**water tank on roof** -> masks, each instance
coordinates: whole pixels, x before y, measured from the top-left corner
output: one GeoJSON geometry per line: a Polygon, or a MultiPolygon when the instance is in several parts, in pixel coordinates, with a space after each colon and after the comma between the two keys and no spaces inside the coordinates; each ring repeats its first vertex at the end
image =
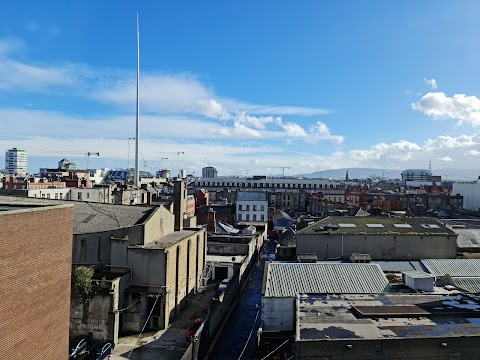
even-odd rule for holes
{"type": "Polygon", "coordinates": [[[161,172],[161,176],[162,178],[166,178],[167,179],[171,177],[171,174],[170,169],[162,169],[161,172]]]}

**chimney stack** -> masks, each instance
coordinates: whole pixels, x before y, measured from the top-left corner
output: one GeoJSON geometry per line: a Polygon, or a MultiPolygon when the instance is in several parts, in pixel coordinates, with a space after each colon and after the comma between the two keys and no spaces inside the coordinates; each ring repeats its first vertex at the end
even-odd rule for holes
{"type": "Polygon", "coordinates": [[[173,193],[174,201],[174,212],[175,220],[174,231],[183,231],[183,223],[184,213],[186,213],[186,192],[185,185],[182,179],[174,181],[174,195],[173,193]]]}

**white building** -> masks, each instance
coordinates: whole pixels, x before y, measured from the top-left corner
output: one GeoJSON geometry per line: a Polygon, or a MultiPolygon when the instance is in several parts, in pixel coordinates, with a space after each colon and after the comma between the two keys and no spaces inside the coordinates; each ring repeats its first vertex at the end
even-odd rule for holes
{"type": "Polygon", "coordinates": [[[22,150],[15,148],[11,148],[13,149],[8,149],[5,153],[5,175],[16,175],[23,176],[28,173],[27,154],[26,150],[22,150]]]}
{"type": "Polygon", "coordinates": [[[469,210],[476,211],[480,211],[480,178],[479,180],[468,182],[454,182],[452,188],[452,194],[459,194],[463,196],[463,208],[469,210]]]}
{"type": "Polygon", "coordinates": [[[254,191],[250,191],[246,192],[237,192],[236,212],[236,216],[237,222],[264,222],[268,221],[268,205],[267,196],[266,192],[254,191]]]}

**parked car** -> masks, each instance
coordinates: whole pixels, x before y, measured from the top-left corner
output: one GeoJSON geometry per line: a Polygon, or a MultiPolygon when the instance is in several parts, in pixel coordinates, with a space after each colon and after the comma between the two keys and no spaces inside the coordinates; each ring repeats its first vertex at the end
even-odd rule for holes
{"type": "Polygon", "coordinates": [[[218,287],[217,292],[224,292],[227,287],[228,287],[230,280],[229,278],[226,278],[222,280],[218,287]]]}
{"type": "Polygon", "coordinates": [[[93,347],[88,358],[90,360],[103,360],[107,358],[113,351],[114,345],[111,343],[100,343],[93,347]]]}

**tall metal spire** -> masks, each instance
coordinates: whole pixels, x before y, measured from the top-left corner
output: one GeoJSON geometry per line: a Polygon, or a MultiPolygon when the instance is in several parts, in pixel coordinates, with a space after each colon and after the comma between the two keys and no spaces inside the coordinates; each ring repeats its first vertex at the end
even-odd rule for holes
{"type": "Polygon", "coordinates": [[[140,63],[140,56],[139,33],[139,29],[138,12],[137,15],[136,21],[137,33],[137,71],[136,106],[136,125],[135,148],[135,173],[134,184],[138,187],[140,182],[139,171],[139,122],[140,112],[139,99],[140,63]]]}

